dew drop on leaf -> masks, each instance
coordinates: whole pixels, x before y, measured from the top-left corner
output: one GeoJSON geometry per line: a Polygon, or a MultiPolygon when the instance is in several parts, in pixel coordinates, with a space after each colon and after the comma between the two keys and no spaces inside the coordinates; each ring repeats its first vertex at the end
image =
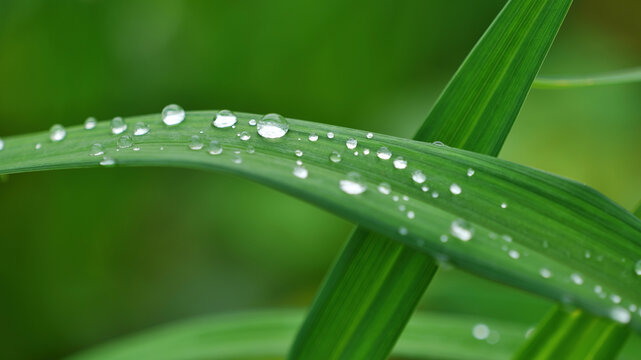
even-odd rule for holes
{"type": "Polygon", "coordinates": [[[219,110],[213,120],[212,125],[217,128],[225,128],[230,127],[236,124],[237,119],[236,115],[232,111],[228,110],[219,110]]]}
{"type": "Polygon", "coordinates": [[[379,184],[377,188],[379,192],[385,195],[389,195],[391,192],[391,186],[389,183],[383,182],[379,184]]]}
{"type": "Polygon", "coordinates": [[[216,140],[212,140],[209,144],[207,150],[209,154],[214,155],[218,155],[222,153],[223,152],[223,148],[221,144],[217,141],[216,140]]]}
{"type": "Polygon", "coordinates": [[[308,136],[308,140],[312,142],[316,142],[317,141],[319,137],[314,133],[313,133],[308,136]]]}
{"type": "Polygon", "coordinates": [[[408,234],[408,231],[406,227],[400,227],[398,230],[399,234],[404,236],[408,234]]]}
{"type": "Polygon", "coordinates": [[[386,147],[382,147],[378,150],[377,151],[377,157],[383,160],[388,160],[390,159],[392,155],[391,151],[387,148],[386,147]]]}
{"type": "Polygon", "coordinates": [[[302,157],[303,155],[303,151],[298,149],[296,150],[295,151],[295,155],[298,157],[302,157]]]}
{"type": "Polygon", "coordinates": [[[407,161],[402,157],[398,157],[394,159],[393,164],[396,169],[405,169],[407,166],[407,161]]]}
{"type": "Polygon", "coordinates": [[[341,160],[341,156],[339,152],[333,151],[329,156],[330,161],[334,163],[339,163],[341,160]]]}
{"type": "Polygon", "coordinates": [[[308,176],[308,171],[305,167],[301,166],[296,166],[293,170],[293,175],[301,179],[306,179],[308,176]]]}
{"type": "Polygon", "coordinates": [[[140,121],[141,122],[137,122],[134,127],[134,134],[135,136],[139,136],[146,135],[148,132],[149,134],[150,129],[149,125],[144,122],[140,121]]]}
{"type": "Polygon", "coordinates": [[[366,138],[368,139],[372,139],[374,135],[372,134],[374,133],[369,132],[366,134],[366,138]]]}
{"type": "Polygon", "coordinates": [[[122,117],[116,117],[111,120],[111,132],[116,135],[123,133],[127,129],[127,125],[124,121],[122,117]]]}
{"type": "Polygon", "coordinates": [[[450,233],[455,237],[463,241],[468,241],[472,238],[473,234],[473,228],[465,220],[461,219],[457,219],[452,222],[450,228],[450,233]]]}
{"type": "Polygon", "coordinates": [[[201,136],[197,135],[193,135],[190,140],[189,147],[192,150],[201,150],[204,146],[201,136]]]}
{"type": "Polygon", "coordinates": [[[184,109],[180,106],[175,104],[171,104],[164,107],[161,114],[162,120],[166,125],[171,126],[178,125],[183,121],[185,117],[185,113],[184,109]]]}
{"type": "Polygon", "coordinates": [[[346,147],[351,150],[355,149],[357,145],[357,140],[353,138],[349,138],[346,142],[346,147]]]}
{"type": "Polygon", "coordinates": [[[60,124],[56,124],[51,127],[50,132],[50,137],[51,141],[55,142],[59,142],[63,140],[66,136],[66,132],[65,128],[61,125],[60,124]]]}
{"type": "Polygon", "coordinates": [[[97,125],[97,120],[93,117],[89,117],[85,120],[84,124],[84,128],[87,130],[90,130],[95,128],[97,125]]]}
{"type": "Polygon", "coordinates": [[[520,257],[520,253],[516,250],[510,250],[508,253],[511,258],[514,259],[518,259],[520,257]]]}
{"type": "Polygon", "coordinates": [[[541,277],[546,278],[546,279],[551,277],[552,275],[551,271],[549,269],[545,268],[541,268],[539,272],[541,276],[541,277]]]}
{"type": "Polygon", "coordinates": [[[472,328],[472,333],[475,339],[479,340],[483,340],[487,339],[490,334],[490,330],[488,326],[484,324],[477,324],[472,328]]]}
{"type": "Polygon", "coordinates": [[[102,144],[97,143],[93,145],[92,146],[89,154],[92,156],[99,156],[104,155],[104,149],[102,145],[102,144]]]}
{"type": "Polygon", "coordinates": [[[5,145],[4,140],[3,141],[0,137],[0,151],[2,151],[3,150],[5,145]]]}
{"type": "Polygon", "coordinates": [[[456,183],[452,183],[449,189],[452,194],[457,195],[461,194],[462,190],[460,186],[457,184],[456,183]]]}
{"type": "Polygon", "coordinates": [[[251,137],[251,136],[247,131],[243,131],[239,134],[239,138],[243,141],[248,141],[251,137]]]}
{"type": "Polygon", "coordinates": [[[103,166],[111,166],[115,165],[115,160],[112,158],[109,157],[105,157],[101,160],[100,165],[103,166]]]}
{"type": "Polygon", "coordinates": [[[257,121],[254,119],[250,119],[248,122],[249,125],[251,126],[255,126],[257,125],[257,121]]]}
{"type": "Polygon", "coordinates": [[[572,282],[576,284],[577,285],[582,285],[583,283],[583,279],[579,274],[575,273],[574,273],[570,275],[572,282]]]}
{"type": "Polygon", "coordinates": [[[640,260],[635,263],[635,267],[634,270],[636,275],[641,276],[641,260],[640,260]]]}
{"type": "Polygon", "coordinates": [[[627,310],[622,307],[615,307],[611,309],[610,314],[610,318],[615,321],[622,324],[626,324],[630,322],[631,318],[631,316],[628,310],[627,310]]]}
{"type": "Polygon", "coordinates": [[[350,195],[357,195],[361,194],[366,191],[367,187],[365,183],[362,180],[360,175],[356,172],[351,172],[346,175],[346,178],[339,181],[339,186],[342,191],[350,195]]]}
{"type": "Polygon", "coordinates": [[[286,119],[281,115],[272,113],[264,115],[257,123],[257,131],[260,136],[264,138],[273,139],[281,138],[287,133],[289,129],[289,125],[286,119]]]}
{"type": "Polygon", "coordinates": [[[468,168],[467,172],[467,176],[470,177],[474,175],[475,174],[475,170],[471,168],[468,168]]]}
{"type": "Polygon", "coordinates": [[[421,184],[425,182],[426,180],[426,176],[421,170],[417,170],[412,173],[412,177],[413,181],[417,183],[417,184],[421,184]]]}
{"type": "Polygon", "coordinates": [[[117,144],[118,148],[128,148],[132,146],[133,144],[133,140],[131,136],[127,135],[123,135],[118,139],[117,144]]]}

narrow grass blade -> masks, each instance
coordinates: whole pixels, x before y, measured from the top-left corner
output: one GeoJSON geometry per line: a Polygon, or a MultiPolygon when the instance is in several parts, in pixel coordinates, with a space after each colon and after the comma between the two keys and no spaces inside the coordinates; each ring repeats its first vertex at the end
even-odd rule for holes
{"type": "MultiPolygon", "coordinates": [[[[148,122],[152,129],[147,135],[135,137],[133,146],[118,148],[117,143],[122,135],[112,135],[108,123],[100,123],[93,131],[75,127],[67,129],[66,139],[52,143],[47,132],[6,138],[0,157],[0,174],[52,169],[98,167],[106,155],[112,158],[117,166],[174,166],[224,171],[252,179],[303,199],[425,253],[448,260],[451,264],[479,275],[558,300],[569,301],[597,314],[621,320],[620,312],[641,303],[641,277],[635,272],[635,265],[641,258],[641,220],[587,186],[540,171],[499,159],[462,150],[378,134],[369,137],[362,131],[290,119],[289,132],[283,138],[271,140],[260,137],[248,122],[259,116],[239,113],[236,129],[220,129],[210,126],[215,112],[191,112],[182,124],[172,127],[164,126],[158,114],[124,119],[131,130],[138,121],[148,122]],[[365,149],[378,149],[383,146],[408,163],[405,169],[397,169],[390,160],[383,160],[371,154],[363,155],[365,149]],[[220,155],[210,155],[205,147],[195,151],[189,147],[195,135],[206,143],[211,139],[218,141],[224,149],[220,155]],[[608,294],[616,294],[622,300],[617,304],[595,292],[596,285],[608,294]],[[304,178],[294,175],[298,160],[302,160],[307,171],[304,178]],[[104,156],[91,156],[92,144],[103,144],[104,156]],[[390,195],[380,192],[377,188],[384,180],[391,185],[390,195]],[[425,182],[418,184],[411,175],[418,171],[426,175],[425,182]],[[328,160],[333,151],[343,154],[340,163],[328,160]],[[353,150],[346,147],[347,139],[358,140],[358,145],[353,150]],[[363,179],[358,180],[346,174],[357,171],[363,179]],[[306,140],[313,134],[321,136],[317,141],[306,140]],[[336,135],[330,139],[323,135],[331,131],[336,135]],[[304,156],[296,157],[296,150],[302,151],[304,156]],[[592,254],[588,260],[585,256],[586,250],[592,254]]],[[[636,312],[620,322],[628,322],[637,331],[641,330],[641,316],[636,312]]]]}
{"type": "Polygon", "coordinates": [[[614,85],[638,82],[641,82],[641,68],[630,69],[611,73],[590,75],[567,77],[537,77],[533,84],[533,88],[544,89],[558,89],[595,86],[614,85]]]}
{"type": "MultiPolygon", "coordinates": [[[[385,359],[404,325],[416,306],[418,300],[431,280],[436,268],[434,260],[400,244],[396,244],[376,234],[364,235],[364,231],[356,230],[357,236],[353,236],[328,275],[292,348],[290,359],[385,359]],[[389,293],[387,288],[391,283],[404,298],[389,293]],[[393,265],[378,267],[379,262],[388,264],[389,259],[396,259],[393,265]],[[410,278],[396,273],[413,274],[410,278]],[[377,287],[369,284],[385,284],[377,287]]],[[[533,1],[511,0],[505,7],[469,55],[438,101],[415,139],[426,141],[438,140],[455,147],[497,155],[535,77],[572,1],[533,1]]]]}

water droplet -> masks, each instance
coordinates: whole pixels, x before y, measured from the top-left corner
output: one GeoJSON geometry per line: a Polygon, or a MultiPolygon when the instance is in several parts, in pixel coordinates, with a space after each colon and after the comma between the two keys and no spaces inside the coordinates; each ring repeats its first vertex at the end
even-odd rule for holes
{"type": "Polygon", "coordinates": [[[417,170],[412,173],[412,177],[413,181],[419,184],[421,184],[425,182],[426,180],[426,176],[421,170],[417,170]]]}
{"type": "Polygon", "coordinates": [[[468,168],[467,172],[467,176],[470,177],[474,175],[475,174],[475,170],[471,168],[468,168]]]}
{"type": "Polygon", "coordinates": [[[192,150],[201,150],[204,146],[201,136],[197,135],[193,135],[190,139],[189,148],[192,150]]]}
{"type": "Polygon", "coordinates": [[[398,207],[400,211],[403,211],[401,212],[405,211],[406,208],[405,205],[399,205],[399,207],[398,207]]]}
{"type": "Polygon", "coordinates": [[[295,151],[295,155],[298,157],[302,157],[303,155],[303,151],[298,149],[296,150],[295,151]]]}
{"type": "Polygon", "coordinates": [[[278,114],[267,114],[262,117],[258,122],[257,126],[257,130],[259,135],[265,138],[272,139],[280,138],[284,136],[289,130],[289,126],[287,120],[282,116],[278,114]]]}
{"type": "Polygon", "coordinates": [[[329,156],[330,161],[331,161],[334,163],[339,163],[341,160],[341,156],[339,152],[333,151],[329,156]]]}
{"type": "Polygon", "coordinates": [[[51,127],[50,132],[50,137],[51,141],[56,142],[62,141],[66,136],[66,132],[65,128],[61,125],[60,124],[56,124],[51,127]]]}
{"type": "Polygon", "coordinates": [[[628,308],[631,312],[634,312],[638,310],[636,309],[638,309],[636,304],[630,304],[628,308]]]}
{"type": "Polygon", "coordinates": [[[111,120],[111,132],[116,135],[123,133],[127,129],[127,125],[124,121],[122,117],[116,117],[111,120]]]}
{"type": "Polygon", "coordinates": [[[433,191],[432,194],[432,198],[437,198],[439,197],[439,193],[437,191],[433,191]]]}
{"type": "Polygon", "coordinates": [[[603,292],[602,286],[598,285],[597,284],[594,288],[594,292],[597,294],[599,294],[603,292]]]}
{"type": "Polygon", "coordinates": [[[407,201],[409,201],[409,197],[407,195],[403,195],[402,198],[402,200],[407,201]]]}
{"type": "Polygon", "coordinates": [[[407,161],[402,157],[398,157],[394,159],[393,164],[396,169],[405,169],[407,166],[407,161]]]}
{"type": "Polygon", "coordinates": [[[634,271],[636,275],[641,276],[641,260],[638,260],[635,264],[634,271]]]}
{"type": "Polygon", "coordinates": [[[445,146],[445,144],[443,142],[439,141],[435,141],[431,144],[438,146],[445,146]]]}
{"type": "Polygon", "coordinates": [[[99,156],[104,155],[104,147],[102,146],[103,145],[98,143],[93,145],[92,146],[89,153],[92,156],[99,156]]]}
{"type": "Polygon", "coordinates": [[[132,150],[137,152],[138,151],[142,150],[141,149],[141,148],[137,146],[132,149],[132,150]]]}
{"type": "Polygon", "coordinates": [[[410,211],[407,212],[407,217],[410,219],[414,219],[415,217],[415,212],[410,210],[410,211]]]}
{"type": "Polygon", "coordinates": [[[108,157],[104,157],[100,162],[99,164],[102,166],[111,166],[115,165],[115,160],[112,158],[108,157]]]}
{"type": "Polygon", "coordinates": [[[232,157],[232,162],[235,164],[241,164],[242,162],[242,157],[240,155],[236,154],[235,153],[232,157]]]}
{"type": "Polygon", "coordinates": [[[616,294],[612,294],[610,297],[610,300],[615,304],[620,304],[622,299],[621,298],[620,296],[616,294]]]}
{"type": "Polygon", "coordinates": [[[509,243],[511,243],[513,240],[511,236],[507,234],[505,234],[500,237],[505,241],[509,243]]]}
{"type": "Polygon", "coordinates": [[[215,140],[213,140],[209,143],[207,151],[212,155],[218,155],[222,153],[223,152],[223,148],[221,144],[217,141],[215,140]]]}
{"type": "Polygon", "coordinates": [[[507,208],[507,204],[504,202],[502,203],[501,203],[500,207],[504,209],[507,208]]]}
{"type": "Polygon", "coordinates": [[[251,135],[246,131],[242,131],[239,135],[239,136],[242,141],[246,141],[250,139],[251,137],[251,135]]]}
{"type": "Polygon", "coordinates": [[[356,150],[353,154],[355,155],[353,156],[358,156],[359,154],[358,150],[357,152],[356,150]]]}
{"type": "Polygon", "coordinates": [[[228,110],[219,110],[213,120],[212,125],[217,128],[225,128],[233,126],[237,123],[237,117],[232,111],[228,110]]]}
{"type": "Polygon", "coordinates": [[[298,166],[302,166],[303,164],[302,160],[297,160],[296,163],[298,166]]]}
{"type": "Polygon", "coordinates": [[[610,318],[613,320],[622,324],[626,324],[630,322],[631,318],[629,311],[621,307],[615,307],[611,309],[610,314],[610,318]]]}
{"type": "Polygon", "coordinates": [[[141,122],[137,122],[134,127],[134,134],[135,136],[139,136],[146,135],[148,132],[149,134],[150,129],[149,125],[144,122],[140,121],[141,122]]]}
{"type": "Polygon", "coordinates": [[[583,279],[579,274],[575,273],[574,273],[570,275],[572,282],[573,282],[577,285],[582,285],[583,283],[583,279]]]}
{"type": "Polygon", "coordinates": [[[328,131],[327,136],[329,139],[333,139],[335,136],[333,132],[329,132],[328,131]]]}
{"type": "Polygon", "coordinates": [[[180,106],[175,104],[171,104],[164,107],[161,114],[162,120],[166,125],[171,126],[178,125],[183,121],[185,117],[185,113],[184,109],[180,106]]]}
{"type": "Polygon", "coordinates": [[[550,278],[552,275],[551,271],[549,269],[545,268],[541,268],[539,272],[542,277],[548,279],[546,278],[550,278]]]}
{"type": "Polygon", "coordinates": [[[532,327],[528,329],[525,333],[525,338],[528,338],[534,333],[535,329],[536,328],[532,327]]]}
{"type": "Polygon", "coordinates": [[[42,144],[41,143],[37,143],[35,146],[35,150],[40,150],[42,148],[42,144]]]}
{"type": "Polygon", "coordinates": [[[490,330],[488,326],[484,324],[476,324],[473,328],[472,333],[474,337],[478,340],[483,340],[487,339],[490,334],[490,330]]]}
{"type": "Polygon", "coordinates": [[[392,155],[391,151],[387,148],[386,147],[382,147],[378,150],[377,151],[377,157],[383,160],[388,160],[390,159],[392,155]]]}
{"type": "Polygon", "coordinates": [[[353,138],[349,138],[346,142],[346,147],[351,150],[355,149],[357,145],[357,140],[353,138]]]}
{"type": "Polygon", "coordinates": [[[87,130],[90,130],[95,128],[97,125],[97,120],[93,117],[89,117],[85,120],[84,124],[84,128],[87,130]]]}
{"type": "Polygon", "coordinates": [[[400,227],[398,230],[399,234],[404,236],[408,234],[408,232],[407,228],[403,227],[400,227]]]}
{"type": "Polygon", "coordinates": [[[391,186],[389,183],[383,182],[379,184],[377,188],[379,192],[385,195],[389,195],[391,192],[391,186]]]}
{"type": "Polygon", "coordinates": [[[520,253],[516,250],[510,250],[508,253],[511,258],[514,259],[518,259],[520,257],[520,253]]]}
{"type": "Polygon", "coordinates": [[[247,152],[250,154],[251,154],[255,153],[255,148],[253,146],[249,145],[247,148],[247,152]]]}
{"type": "Polygon", "coordinates": [[[421,188],[422,191],[425,192],[429,191],[429,187],[425,185],[424,184],[421,188]]]}
{"type": "Polygon", "coordinates": [[[369,132],[366,134],[366,138],[368,139],[372,139],[374,135],[372,134],[374,133],[369,132]]]}
{"type": "Polygon", "coordinates": [[[132,146],[133,144],[133,140],[131,136],[128,135],[124,135],[118,139],[117,144],[118,148],[128,148],[132,146]]]}
{"type": "Polygon", "coordinates": [[[468,241],[472,238],[473,234],[473,229],[465,220],[461,219],[457,219],[451,223],[450,232],[453,236],[463,241],[468,241]]]}
{"type": "Polygon", "coordinates": [[[491,331],[489,336],[487,339],[487,343],[491,345],[497,344],[500,340],[500,333],[497,331],[491,331]]]}
{"type": "Polygon", "coordinates": [[[440,240],[442,243],[446,243],[448,240],[448,236],[444,234],[440,235],[440,240]]]}
{"type": "Polygon", "coordinates": [[[4,140],[3,141],[0,137],[0,151],[2,151],[3,150],[5,145],[4,140]]]}
{"type": "Polygon", "coordinates": [[[370,153],[370,149],[366,148],[363,150],[363,154],[365,155],[369,155],[370,153]]]}
{"type": "Polygon", "coordinates": [[[462,190],[460,186],[455,183],[452,183],[449,189],[452,194],[457,195],[461,194],[462,190]]]}
{"type": "Polygon", "coordinates": [[[367,187],[365,183],[361,179],[361,175],[355,172],[351,172],[347,174],[346,178],[339,181],[339,186],[342,191],[348,194],[352,195],[356,195],[361,194],[366,191],[367,187]]]}
{"type": "Polygon", "coordinates": [[[256,126],[257,122],[255,119],[250,119],[248,122],[249,125],[252,126],[256,126]]]}
{"type": "Polygon", "coordinates": [[[317,141],[319,137],[314,133],[313,133],[309,135],[308,140],[312,142],[316,142],[317,141]]]}
{"type": "Polygon", "coordinates": [[[296,166],[293,170],[293,175],[301,179],[306,179],[308,176],[308,171],[305,167],[301,166],[296,166]]]}

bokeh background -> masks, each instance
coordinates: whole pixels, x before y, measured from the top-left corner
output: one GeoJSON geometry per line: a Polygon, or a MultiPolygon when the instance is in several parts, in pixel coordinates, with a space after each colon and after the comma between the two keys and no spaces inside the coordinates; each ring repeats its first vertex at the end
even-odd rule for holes
{"type": "MultiPolygon", "coordinates": [[[[92,115],[100,119],[158,112],[168,103],[177,103],[189,110],[223,108],[258,113],[277,112],[287,116],[408,137],[418,128],[438,95],[470,49],[503,5],[505,0],[327,1],[281,1],[1,0],[0,5],[0,137],[45,130],[55,123],[72,126],[92,115]]],[[[307,306],[353,225],[307,204],[256,184],[227,175],[179,169],[114,168],[11,175],[0,180],[0,357],[8,359],[54,359],[120,336],[178,319],[237,310],[307,306]]],[[[576,179],[595,187],[629,209],[641,199],[641,86],[635,84],[597,88],[531,91],[500,157],[576,179]]],[[[641,4],[638,0],[576,1],[540,73],[548,75],[608,71],[641,65],[641,4]]],[[[478,314],[535,324],[551,305],[547,300],[451,269],[441,269],[420,306],[425,309],[478,314]]]]}

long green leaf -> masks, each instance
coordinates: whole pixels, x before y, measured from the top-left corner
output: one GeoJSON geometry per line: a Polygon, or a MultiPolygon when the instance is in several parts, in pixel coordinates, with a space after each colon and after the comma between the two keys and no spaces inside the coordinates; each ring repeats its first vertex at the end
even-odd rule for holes
{"type": "MultiPolygon", "coordinates": [[[[434,260],[400,244],[395,243],[381,236],[358,229],[350,239],[322,286],[296,339],[290,355],[290,359],[385,359],[437,268],[434,260]]],[[[572,1],[535,1],[511,0],[505,7],[469,55],[438,101],[415,139],[426,141],[438,140],[455,147],[497,155],[522,104],[534,78],[572,1]]]]}
{"type": "Polygon", "coordinates": [[[627,313],[628,306],[641,304],[641,277],[635,272],[635,265],[641,258],[641,220],[587,186],[524,166],[467,151],[377,134],[370,138],[362,131],[290,119],[290,132],[281,139],[272,140],[261,138],[247,121],[258,116],[250,114],[238,114],[239,122],[234,130],[213,128],[210,124],[215,112],[189,112],[183,124],[174,127],[164,126],[158,114],[125,119],[131,129],[137,121],[146,121],[152,126],[149,134],[135,138],[134,147],[115,149],[119,136],[112,135],[107,123],[100,123],[93,131],[77,127],[68,129],[66,138],[60,142],[51,142],[46,132],[7,138],[0,154],[0,174],[51,169],[97,167],[102,158],[89,155],[92,144],[101,143],[107,154],[121,166],[175,166],[225,171],[253,179],[308,201],[421,251],[443,259],[465,270],[555,299],[573,303],[595,313],[629,323],[637,331],[641,330],[641,315],[627,313]],[[191,150],[188,145],[194,135],[218,141],[225,147],[221,155],[210,155],[205,149],[191,150]],[[353,171],[360,173],[367,190],[359,195],[348,195],[338,184],[349,185],[346,174],[353,171]],[[407,169],[396,169],[390,160],[381,160],[372,153],[383,145],[407,162],[407,169]],[[304,180],[293,175],[297,160],[302,160],[309,174],[304,180]],[[391,194],[387,195],[376,190],[383,180],[391,184],[391,194]],[[411,178],[415,171],[421,171],[428,179],[419,185],[411,178]],[[342,161],[335,163],[327,159],[333,151],[342,153],[342,161]],[[347,149],[345,143],[348,138],[359,140],[356,149],[347,149]],[[251,139],[244,141],[236,134],[246,130],[251,139]],[[321,135],[317,141],[307,140],[311,133],[321,135]],[[325,136],[329,130],[336,134],[331,140],[325,136]],[[301,159],[295,155],[295,149],[304,153],[301,159]],[[611,294],[621,298],[613,305],[611,294]]]}
{"type": "Polygon", "coordinates": [[[537,77],[533,84],[533,88],[546,89],[558,89],[610,85],[614,85],[638,82],[641,82],[641,67],[616,72],[601,74],[577,76],[555,77],[537,77]]]}

